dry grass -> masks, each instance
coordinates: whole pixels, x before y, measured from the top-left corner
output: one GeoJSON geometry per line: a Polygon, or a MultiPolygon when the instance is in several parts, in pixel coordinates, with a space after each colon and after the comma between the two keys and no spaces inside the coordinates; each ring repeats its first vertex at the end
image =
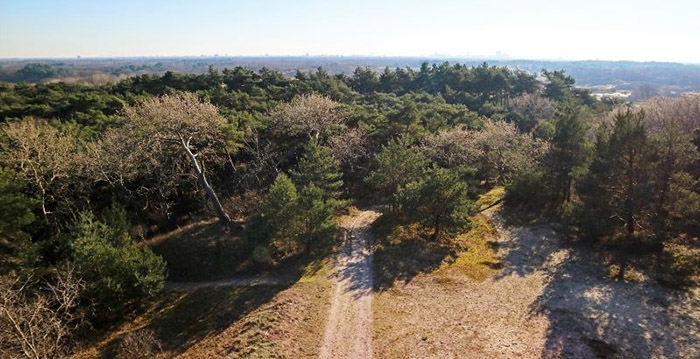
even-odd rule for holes
{"type": "Polygon", "coordinates": [[[541,357],[541,349],[546,337],[548,323],[544,316],[530,314],[529,306],[540,295],[541,277],[511,277],[506,280],[477,282],[469,280],[443,282],[440,276],[424,275],[403,286],[397,286],[375,295],[373,303],[374,324],[373,331],[375,358],[427,359],[458,358],[496,358],[500,359],[521,358],[533,359],[541,357]]]}
{"type": "MultiPolygon", "coordinates": [[[[512,277],[501,280],[494,279],[502,265],[498,250],[498,234],[493,224],[482,213],[472,217],[470,230],[453,238],[434,243],[419,240],[420,230],[411,226],[386,230],[386,223],[377,225],[385,234],[386,241],[379,246],[375,262],[380,287],[374,298],[374,316],[373,331],[375,358],[535,358],[540,355],[546,332],[546,319],[538,315],[531,315],[529,306],[539,295],[543,280],[542,276],[512,277]],[[393,252],[385,250],[384,246],[396,248],[393,252]]],[[[481,209],[490,206],[502,199],[503,188],[496,188],[479,198],[477,202],[481,209]]],[[[500,210],[499,204],[489,210],[500,210]]]]}
{"type": "Polygon", "coordinates": [[[130,333],[142,330],[151,330],[161,345],[162,351],[157,358],[311,358],[316,357],[326,318],[331,290],[331,285],[327,278],[327,262],[305,266],[303,270],[307,274],[289,288],[278,286],[224,287],[182,292],[167,292],[162,294],[145,313],[130,321],[108,334],[94,345],[76,354],[74,358],[111,358],[124,337],[130,333]]]}

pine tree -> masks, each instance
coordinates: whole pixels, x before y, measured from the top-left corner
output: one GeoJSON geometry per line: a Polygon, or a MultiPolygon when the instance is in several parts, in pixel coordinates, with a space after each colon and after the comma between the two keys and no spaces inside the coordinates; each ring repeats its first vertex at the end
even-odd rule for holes
{"type": "Polygon", "coordinates": [[[332,155],[331,151],[328,147],[320,145],[317,141],[312,140],[307,145],[302,156],[297,165],[297,167],[292,173],[292,179],[294,183],[298,188],[302,188],[311,184],[319,188],[323,193],[324,200],[333,200],[338,201],[342,195],[343,181],[339,163],[332,155]]]}
{"type": "Polygon", "coordinates": [[[457,173],[451,170],[435,167],[425,172],[423,178],[409,183],[398,191],[396,195],[401,214],[408,220],[418,222],[433,229],[433,239],[437,238],[442,232],[449,232],[464,228],[469,222],[468,217],[473,207],[472,203],[468,198],[467,187],[460,179],[457,173]]]}
{"type": "Polygon", "coordinates": [[[584,120],[581,106],[568,99],[560,105],[554,123],[555,131],[551,142],[552,146],[549,156],[549,168],[555,195],[554,202],[558,205],[571,201],[572,187],[576,172],[580,171],[585,164],[588,157],[586,134],[588,127],[584,120]]]}
{"type": "Polygon", "coordinates": [[[333,220],[333,214],[336,207],[335,201],[324,199],[326,193],[319,187],[313,183],[309,183],[300,190],[299,202],[296,216],[300,230],[299,237],[299,241],[306,245],[307,250],[314,246],[318,246],[331,239],[335,230],[335,224],[333,220]]]}
{"type": "Polygon", "coordinates": [[[296,188],[288,176],[282,173],[276,179],[270,187],[267,195],[261,206],[253,225],[254,233],[254,237],[259,241],[267,241],[274,238],[293,236],[292,222],[293,222],[298,200],[298,196],[296,188]]]}
{"type": "Polygon", "coordinates": [[[584,228],[588,229],[594,236],[615,234],[617,228],[625,228],[620,234],[630,241],[639,228],[646,228],[650,218],[654,195],[652,177],[654,154],[645,124],[643,112],[633,112],[629,109],[616,115],[612,131],[600,133],[596,143],[596,154],[587,176],[582,182],[579,189],[587,222],[584,228]]]}
{"type": "Polygon", "coordinates": [[[412,124],[417,123],[420,118],[420,112],[415,102],[406,96],[403,95],[401,104],[393,111],[387,115],[388,119],[391,121],[392,125],[398,125],[404,128],[397,128],[393,130],[395,133],[408,132],[412,124]]]}
{"type": "Polygon", "coordinates": [[[155,295],[163,288],[166,272],[166,264],[161,257],[153,253],[149,247],[139,245],[126,233],[103,222],[98,221],[91,212],[82,212],[75,226],[72,241],[70,245],[74,264],[78,275],[86,282],[85,299],[93,303],[95,312],[99,319],[111,319],[111,315],[122,314],[123,310],[142,304],[144,300],[155,295]]]}
{"type": "Polygon", "coordinates": [[[0,274],[17,269],[32,262],[36,258],[30,235],[25,232],[26,228],[36,219],[32,212],[32,207],[36,205],[36,201],[28,198],[22,193],[23,187],[23,182],[18,180],[13,172],[0,167],[0,274]]]}
{"type": "Polygon", "coordinates": [[[400,138],[391,140],[374,158],[375,168],[364,181],[373,186],[384,200],[391,200],[399,187],[403,186],[410,182],[419,178],[427,165],[428,160],[418,149],[411,147],[404,139],[400,138]]]}
{"type": "Polygon", "coordinates": [[[297,223],[298,201],[298,194],[296,188],[288,176],[282,173],[275,180],[269,188],[267,195],[261,204],[259,210],[250,223],[248,238],[254,246],[253,253],[253,259],[258,263],[269,264],[273,258],[277,259],[288,255],[293,252],[297,242],[299,229],[297,223]]]}

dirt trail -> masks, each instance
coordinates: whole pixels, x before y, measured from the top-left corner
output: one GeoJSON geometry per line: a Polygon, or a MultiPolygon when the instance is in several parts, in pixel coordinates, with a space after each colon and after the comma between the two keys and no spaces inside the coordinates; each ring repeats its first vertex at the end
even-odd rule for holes
{"type": "Polygon", "coordinates": [[[234,278],[213,281],[191,282],[165,282],[165,290],[184,291],[189,291],[210,288],[227,287],[250,286],[273,286],[282,285],[290,282],[290,279],[286,278],[268,277],[238,277],[234,278]]]}
{"type": "Polygon", "coordinates": [[[373,353],[371,324],[372,322],[372,257],[371,246],[372,237],[368,227],[381,215],[377,212],[371,211],[360,211],[342,224],[345,230],[345,248],[338,254],[335,264],[334,278],[335,286],[325,332],[319,353],[319,359],[352,358],[359,358],[372,359],[373,353]]]}

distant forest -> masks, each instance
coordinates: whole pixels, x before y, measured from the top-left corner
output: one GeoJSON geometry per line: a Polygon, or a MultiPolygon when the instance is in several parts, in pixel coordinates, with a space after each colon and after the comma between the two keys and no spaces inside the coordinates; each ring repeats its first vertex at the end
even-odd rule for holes
{"type": "MultiPolygon", "coordinates": [[[[306,72],[322,68],[331,75],[350,74],[358,67],[367,67],[380,73],[385,67],[419,69],[423,63],[431,65],[447,62],[473,66],[480,65],[484,60],[480,59],[397,57],[310,56],[300,57],[267,56],[263,57],[218,57],[173,57],[54,59],[12,59],[0,60],[0,80],[10,82],[27,82],[31,83],[55,80],[86,83],[101,83],[117,81],[130,76],[148,74],[163,74],[168,71],[192,74],[204,74],[211,68],[218,70],[240,66],[256,71],[264,68],[277,71],[291,77],[298,71],[306,72]]],[[[535,74],[543,70],[564,70],[576,80],[577,85],[585,87],[607,86],[607,91],[634,91],[654,95],[676,96],[684,93],[700,91],[700,64],[690,64],[651,62],[609,61],[555,61],[533,60],[488,60],[489,64],[521,70],[535,74]]]]}

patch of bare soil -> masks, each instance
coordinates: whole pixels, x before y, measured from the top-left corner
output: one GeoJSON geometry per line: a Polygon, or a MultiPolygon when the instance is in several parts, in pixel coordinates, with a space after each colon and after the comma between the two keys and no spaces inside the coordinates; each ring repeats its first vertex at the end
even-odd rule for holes
{"type": "Polygon", "coordinates": [[[466,276],[445,280],[435,272],[423,273],[376,294],[374,300],[374,323],[373,334],[375,357],[386,358],[649,358],[655,359],[668,358],[694,359],[700,357],[700,292],[696,289],[686,292],[670,290],[650,281],[639,283],[615,282],[608,277],[594,252],[572,246],[560,237],[553,226],[545,225],[506,226],[497,214],[488,210],[485,214],[495,224],[498,231],[497,239],[502,268],[496,274],[480,283],[466,276]]]}
{"type": "Polygon", "coordinates": [[[530,312],[529,306],[538,296],[543,285],[543,277],[539,275],[524,277],[513,275],[497,280],[491,278],[484,281],[477,281],[466,278],[460,282],[451,277],[449,281],[441,280],[441,276],[419,275],[405,285],[399,285],[375,296],[375,357],[389,358],[539,358],[546,336],[548,324],[545,316],[530,312]]]}

